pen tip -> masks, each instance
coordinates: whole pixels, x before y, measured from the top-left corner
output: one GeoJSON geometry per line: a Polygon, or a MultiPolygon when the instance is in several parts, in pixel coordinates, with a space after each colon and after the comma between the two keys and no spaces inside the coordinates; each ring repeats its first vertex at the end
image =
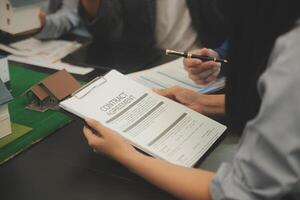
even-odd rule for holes
{"type": "Polygon", "coordinates": [[[224,63],[228,63],[228,60],[224,60],[224,63]]]}

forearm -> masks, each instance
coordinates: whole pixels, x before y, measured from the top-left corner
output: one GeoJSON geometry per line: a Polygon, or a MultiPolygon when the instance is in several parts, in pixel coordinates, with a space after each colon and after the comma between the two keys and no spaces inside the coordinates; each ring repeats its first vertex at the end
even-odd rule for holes
{"type": "Polygon", "coordinates": [[[94,19],[97,15],[99,8],[100,10],[101,0],[81,0],[81,3],[87,14],[90,19],[94,19]]]}
{"type": "Polygon", "coordinates": [[[64,34],[69,33],[72,29],[78,25],[79,21],[78,17],[72,13],[67,11],[64,13],[60,12],[47,16],[46,20],[44,25],[40,31],[36,36],[39,39],[55,39],[60,37],[64,34]]]}
{"type": "Polygon", "coordinates": [[[161,160],[146,156],[138,152],[133,152],[132,155],[126,155],[119,159],[118,160],[132,171],[158,187],[181,199],[195,200],[198,199],[204,200],[207,199],[211,199],[209,191],[209,186],[214,173],[198,169],[188,168],[175,165],[161,160]]]}
{"type": "Polygon", "coordinates": [[[220,94],[218,95],[202,95],[199,99],[200,104],[204,106],[203,107],[201,113],[205,114],[206,115],[224,115],[225,113],[225,96],[224,94],[220,94]]]}
{"type": "MultiPolygon", "coordinates": [[[[59,10],[53,13],[48,14],[45,18],[40,19],[44,21],[43,26],[39,33],[35,36],[39,39],[55,39],[60,37],[64,34],[69,33],[71,30],[79,25],[80,21],[77,10],[78,8],[78,1],[63,1],[62,5],[59,10]]],[[[41,16],[44,13],[40,13],[41,16]]]]}

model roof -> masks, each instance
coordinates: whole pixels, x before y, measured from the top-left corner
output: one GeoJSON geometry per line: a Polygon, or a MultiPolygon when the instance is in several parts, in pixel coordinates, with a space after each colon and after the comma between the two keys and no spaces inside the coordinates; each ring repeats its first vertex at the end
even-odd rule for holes
{"type": "Polygon", "coordinates": [[[53,74],[41,82],[41,84],[59,100],[62,100],[80,88],[80,83],[70,74],[64,69],[59,71],[54,74],[53,74]]]}
{"type": "Polygon", "coordinates": [[[32,92],[42,101],[48,97],[49,96],[44,90],[41,86],[37,85],[34,85],[31,89],[32,92]]]}
{"type": "Polygon", "coordinates": [[[0,105],[6,104],[7,103],[13,99],[12,95],[10,93],[1,79],[0,80],[0,105]]]}

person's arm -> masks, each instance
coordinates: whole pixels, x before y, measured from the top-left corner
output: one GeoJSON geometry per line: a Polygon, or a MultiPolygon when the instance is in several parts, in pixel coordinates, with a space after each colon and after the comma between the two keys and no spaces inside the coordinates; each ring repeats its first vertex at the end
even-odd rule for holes
{"type": "Polygon", "coordinates": [[[123,12],[123,8],[120,0],[80,0],[79,9],[79,15],[89,32],[96,40],[113,41],[119,41],[123,36],[124,21],[123,12]]]}
{"type": "Polygon", "coordinates": [[[78,26],[80,21],[79,19],[77,10],[78,6],[78,0],[64,0],[62,6],[59,10],[52,14],[46,15],[45,14],[41,12],[39,18],[40,16],[41,23],[43,23],[42,29],[41,30],[36,36],[36,38],[41,39],[55,39],[71,31],[74,27],[78,26]]]}
{"type": "Polygon", "coordinates": [[[90,120],[86,120],[90,127],[91,127],[98,132],[101,133],[101,137],[97,136],[91,132],[91,130],[85,127],[84,129],[84,133],[90,146],[95,150],[93,151],[103,154],[108,155],[128,168],[133,172],[139,175],[148,181],[160,188],[181,199],[192,200],[207,200],[212,198],[209,192],[209,186],[214,174],[211,172],[198,169],[188,168],[179,166],[157,159],[144,155],[137,151],[117,134],[113,131],[103,126],[98,122],[88,119],[90,120]]]}
{"type": "Polygon", "coordinates": [[[81,3],[83,7],[86,12],[87,15],[90,20],[93,20],[97,15],[101,5],[101,0],[81,0],[81,3]]]}
{"type": "Polygon", "coordinates": [[[212,116],[215,115],[224,115],[225,113],[225,96],[224,94],[212,95],[206,95],[200,94],[191,90],[177,86],[170,88],[161,90],[155,89],[154,90],[156,93],[174,100],[198,112],[203,114],[212,116]]]}
{"type": "Polygon", "coordinates": [[[215,52],[217,52],[220,58],[224,59],[226,58],[228,53],[228,49],[229,41],[227,40],[219,47],[214,49],[215,52]]]}
{"type": "Polygon", "coordinates": [[[245,128],[240,146],[235,156],[232,164],[222,164],[218,171],[214,177],[210,188],[214,199],[241,199],[245,200],[262,199],[299,199],[300,183],[300,138],[299,129],[300,107],[298,106],[300,101],[300,91],[298,87],[300,83],[299,75],[300,71],[299,65],[300,45],[300,25],[295,30],[285,34],[276,41],[273,51],[268,62],[268,66],[259,79],[258,84],[258,88],[261,99],[260,109],[255,118],[248,122],[245,128]]]}

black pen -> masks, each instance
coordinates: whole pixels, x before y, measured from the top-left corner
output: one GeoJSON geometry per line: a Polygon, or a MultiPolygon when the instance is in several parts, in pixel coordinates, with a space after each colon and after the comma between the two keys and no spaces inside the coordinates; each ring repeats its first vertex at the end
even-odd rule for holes
{"type": "Polygon", "coordinates": [[[224,59],[220,59],[215,57],[206,56],[202,55],[191,54],[193,53],[182,52],[166,49],[165,53],[167,54],[165,55],[172,55],[188,58],[192,58],[199,59],[203,61],[212,61],[222,63],[228,63],[228,61],[224,59]]]}

